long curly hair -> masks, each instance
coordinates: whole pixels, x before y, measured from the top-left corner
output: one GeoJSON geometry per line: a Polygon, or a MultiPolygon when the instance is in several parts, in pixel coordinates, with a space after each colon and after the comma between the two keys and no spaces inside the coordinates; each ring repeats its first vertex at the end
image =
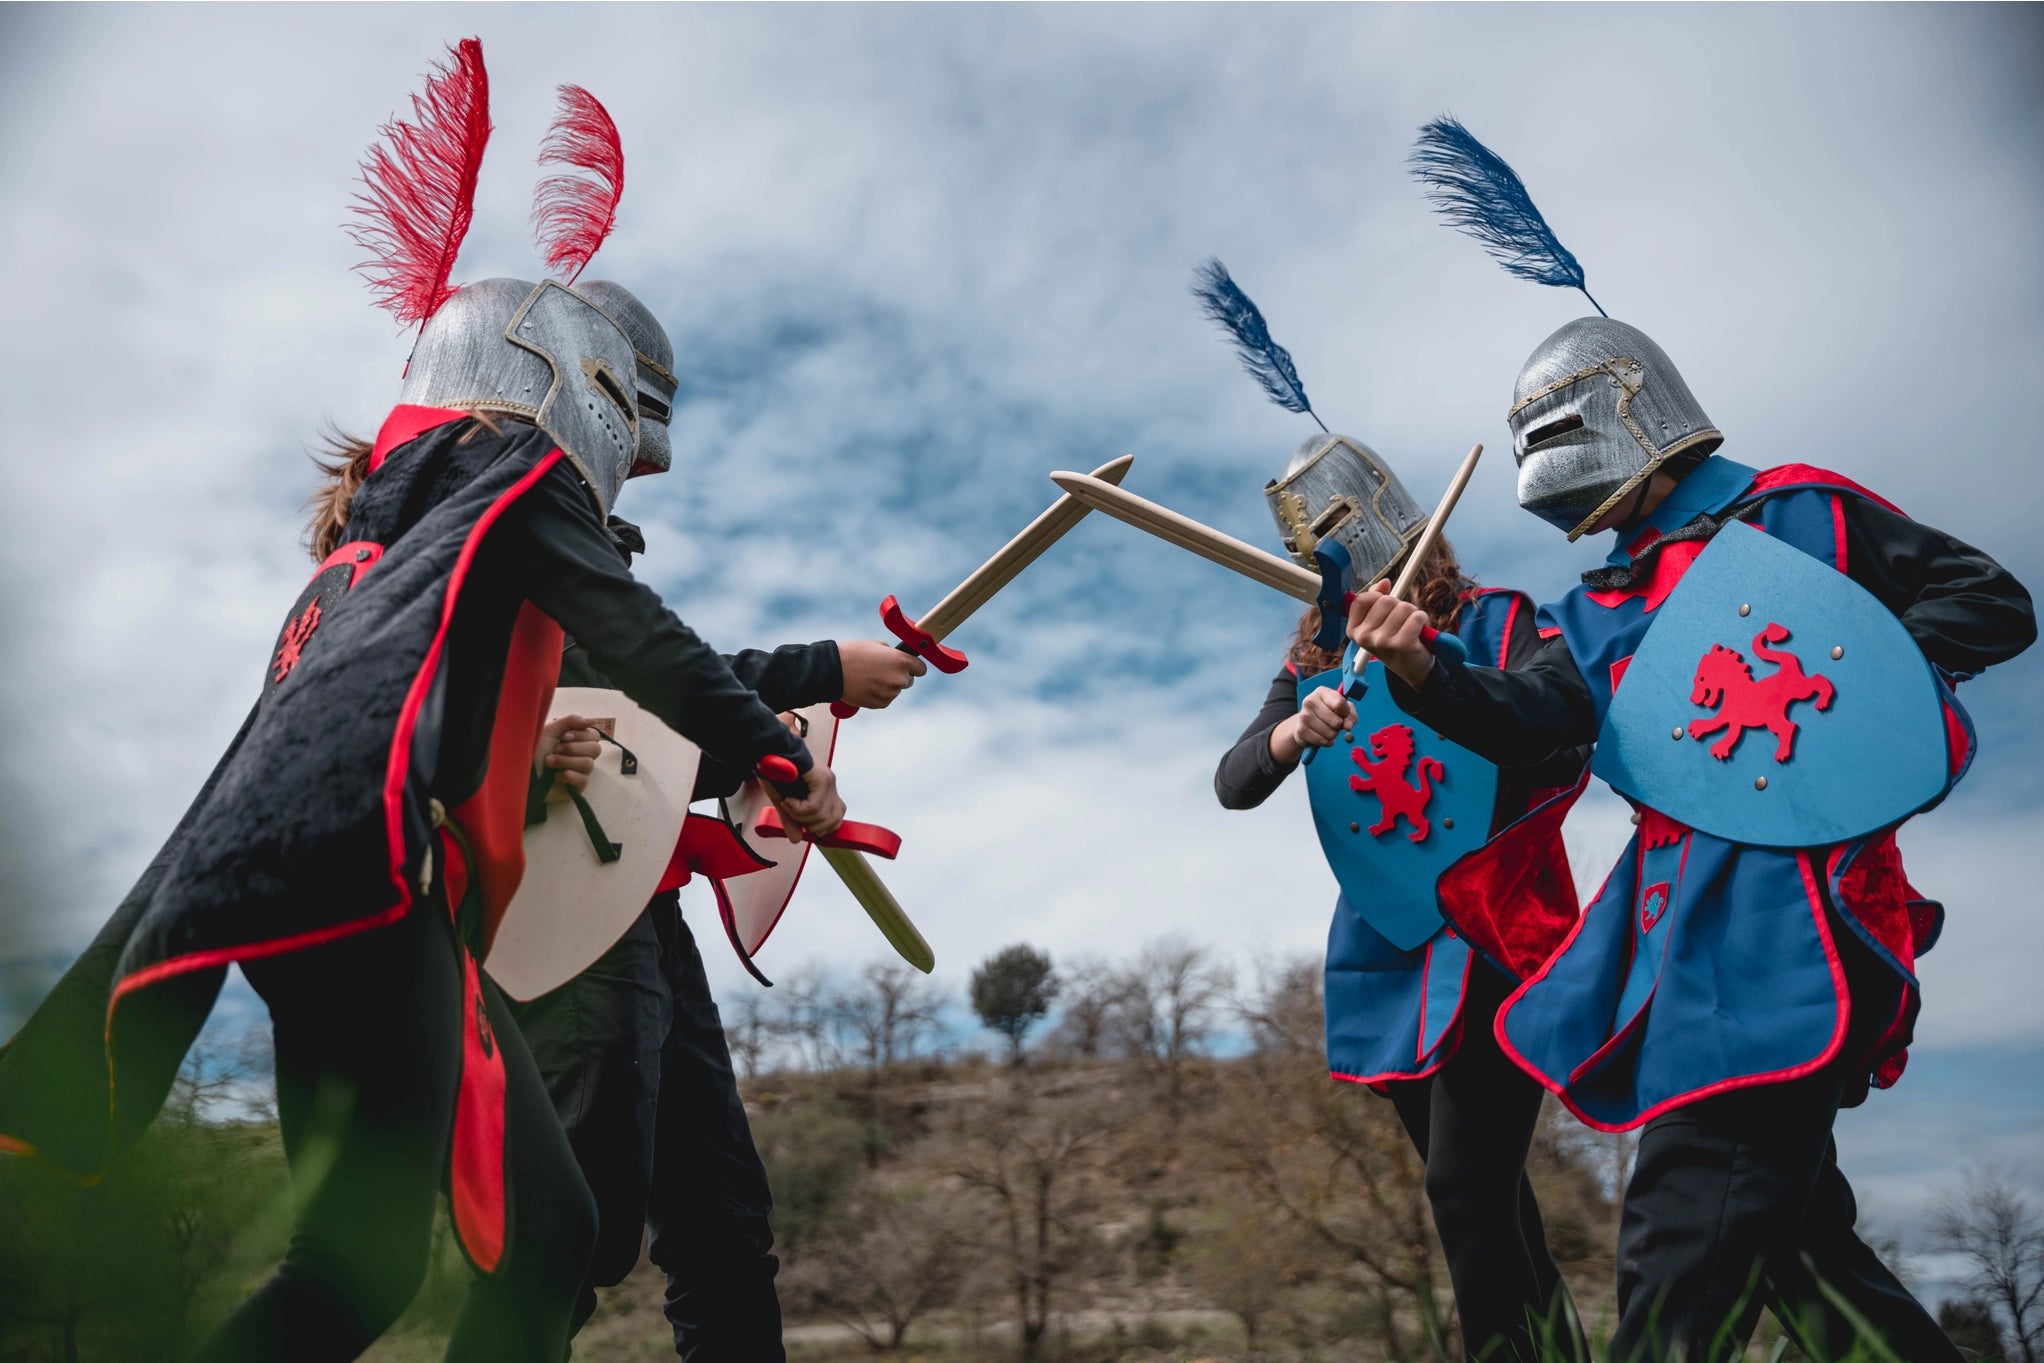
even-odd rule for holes
{"type": "MultiPolygon", "coordinates": [[[[1451,543],[1444,536],[1436,540],[1423,563],[1412,590],[1412,600],[1422,608],[1436,628],[1452,631],[1461,608],[1478,586],[1477,580],[1463,572],[1451,543]]],[[[1319,606],[1309,606],[1299,620],[1297,631],[1286,655],[1302,675],[1311,675],[1341,665],[1342,653],[1318,648],[1313,641],[1322,620],[1319,606]]],[[[1400,565],[1396,564],[1388,575],[1393,576],[1400,565]]]]}

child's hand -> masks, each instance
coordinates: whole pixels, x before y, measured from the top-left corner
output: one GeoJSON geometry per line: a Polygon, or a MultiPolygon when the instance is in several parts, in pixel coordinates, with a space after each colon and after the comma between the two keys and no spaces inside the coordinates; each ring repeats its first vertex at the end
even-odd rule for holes
{"type": "Polygon", "coordinates": [[[585,790],[601,750],[601,736],[585,717],[570,715],[557,718],[544,725],[535,755],[536,765],[553,773],[560,786],[577,791],[585,790]]]}
{"type": "Polygon", "coordinates": [[[762,782],[762,789],[770,801],[781,812],[785,835],[791,843],[803,842],[806,835],[821,839],[836,831],[844,820],[845,806],[837,791],[834,773],[819,761],[803,776],[807,794],[799,799],[791,799],[781,794],[771,782],[762,782]]]}
{"type": "Polygon", "coordinates": [[[1381,580],[1370,591],[1357,594],[1349,607],[1348,637],[1414,690],[1419,690],[1435,664],[1434,654],[1421,637],[1429,622],[1426,612],[1411,603],[1397,600],[1389,596],[1390,584],[1381,580]]]}
{"type": "Polygon", "coordinates": [[[918,677],[927,673],[928,665],[924,660],[883,643],[868,641],[841,641],[838,646],[844,681],[843,701],[863,709],[885,708],[918,677]]]}
{"type": "Polygon", "coordinates": [[[1273,756],[1282,763],[1296,763],[1308,747],[1329,748],[1345,730],[1352,729],[1357,720],[1354,706],[1333,687],[1322,687],[1308,693],[1297,713],[1279,724],[1271,733],[1270,748],[1273,756]]]}

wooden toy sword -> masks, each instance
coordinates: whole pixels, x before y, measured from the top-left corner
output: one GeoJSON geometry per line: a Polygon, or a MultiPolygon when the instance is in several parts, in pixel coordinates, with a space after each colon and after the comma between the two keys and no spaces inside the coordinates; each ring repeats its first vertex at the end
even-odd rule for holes
{"type": "MultiPolygon", "coordinates": [[[[1051,479],[1067,494],[1090,507],[1287,594],[1321,606],[1324,622],[1344,615],[1355,584],[1342,583],[1340,574],[1325,565],[1318,574],[1097,478],[1073,472],[1052,472],[1051,479]]],[[[1472,475],[1484,448],[1480,443],[1471,448],[1409,555],[1391,593],[1403,600],[1472,475]]],[[[1355,699],[1364,685],[1360,674],[1367,659],[1352,642],[1346,649],[1341,687],[1344,698],[1355,699]]],[[[1425,637],[1430,647],[1452,637],[1429,627],[1425,637]]]]}

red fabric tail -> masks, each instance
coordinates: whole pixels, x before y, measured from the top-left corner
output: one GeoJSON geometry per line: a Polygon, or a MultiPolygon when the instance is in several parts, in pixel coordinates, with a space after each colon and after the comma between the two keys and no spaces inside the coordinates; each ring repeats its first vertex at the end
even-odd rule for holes
{"type": "Polygon", "coordinates": [[[462,1073],[456,1113],[450,1180],[453,1222],[464,1250],[479,1271],[491,1274],[500,1263],[506,1243],[508,1215],[505,1176],[505,1065],[488,1016],[476,958],[464,949],[461,953],[465,977],[462,1073]]]}
{"type": "Polygon", "coordinates": [[[436,65],[422,92],[412,97],[414,122],[393,119],[378,130],[386,145],[373,145],[361,166],[365,192],[356,196],[350,235],[372,257],[355,268],[363,272],[378,303],[405,324],[424,323],[455,291],[448,281],[471,219],[478,174],[491,128],[487,77],[479,39],[467,38],[450,50],[451,63],[436,65]]]}
{"type": "Polygon", "coordinates": [[[624,186],[624,159],[617,128],[602,104],[582,86],[560,86],[560,110],[543,143],[539,159],[541,165],[563,165],[593,173],[593,179],[570,174],[547,177],[536,186],[532,218],[536,238],[550,269],[571,285],[611,233],[624,186]]]}

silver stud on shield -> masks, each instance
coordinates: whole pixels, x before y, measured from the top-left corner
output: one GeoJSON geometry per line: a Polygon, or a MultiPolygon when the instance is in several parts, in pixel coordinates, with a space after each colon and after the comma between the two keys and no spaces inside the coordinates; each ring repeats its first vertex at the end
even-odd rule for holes
{"type": "Polygon", "coordinates": [[[1754,788],[1758,791],[1763,791],[1767,789],[1768,783],[1767,777],[1763,776],[1755,777],[1754,788]]]}
{"type": "Polygon", "coordinates": [[[1751,609],[1750,603],[1742,603],[1738,610],[1738,614],[1742,617],[1749,616],[1751,609]]]}
{"type": "Polygon", "coordinates": [[[1842,646],[1834,646],[1830,651],[1830,657],[1834,660],[1838,660],[1842,658],[1844,650],[1842,646]]]}

